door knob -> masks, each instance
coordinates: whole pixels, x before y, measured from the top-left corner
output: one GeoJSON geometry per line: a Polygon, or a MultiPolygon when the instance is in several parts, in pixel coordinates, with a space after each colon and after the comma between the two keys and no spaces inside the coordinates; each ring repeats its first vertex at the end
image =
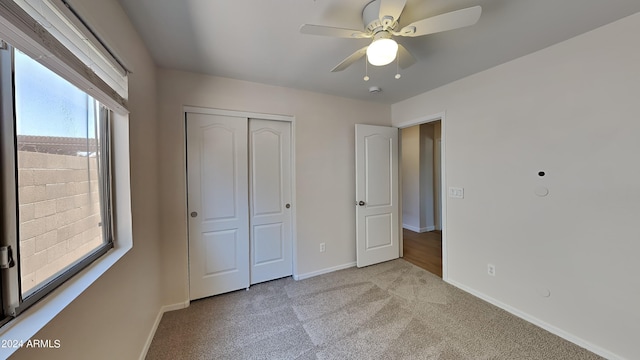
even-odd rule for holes
{"type": "Polygon", "coordinates": [[[190,216],[193,218],[197,217],[198,213],[194,211],[190,213],[190,216]]]}
{"type": "Polygon", "coordinates": [[[359,201],[358,204],[360,206],[364,206],[365,204],[365,202],[363,201],[359,201]]]}
{"type": "Polygon", "coordinates": [[[285,206],[288,210],[291,206],[291,205],[287,203],[285,206]]]}

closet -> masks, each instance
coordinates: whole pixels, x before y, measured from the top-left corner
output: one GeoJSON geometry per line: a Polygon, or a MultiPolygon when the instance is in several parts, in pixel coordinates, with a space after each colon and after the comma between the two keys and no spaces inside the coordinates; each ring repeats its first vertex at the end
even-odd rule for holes
{"type": "Polygon", "coordinates": [[[192,300],[249,287],[254,284],[292,275],[292,216],[291,121],[286,121],[238,116],[231,112],[207,113],[186,111],[186,118],[188,215],[189,223],[189,260],[190,296],[192,300]]]}

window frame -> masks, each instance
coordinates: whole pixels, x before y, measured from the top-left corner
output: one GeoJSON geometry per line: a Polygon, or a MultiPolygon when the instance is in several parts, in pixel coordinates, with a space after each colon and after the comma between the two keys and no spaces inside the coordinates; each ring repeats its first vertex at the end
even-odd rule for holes
{"type": "MultiPolygon", "coordinates": [[[[19,181],[15,181],[18,177],[17,144],[17,112],[14,105],[17,94],[15,84],[16,68],[15,63],[16,59],[14,46],[7,45],[0,52],[0,61],[12,63],[2,67],[0,74],[3,78],[11,78],[11,87],[6,83],[0,84],[0,92],[10,94],[13,103],[3,101],[3,106],[13,110],[13,114],[5,113],[1,120],[7,124],[0,143],[3,149],[3,155],[2,164],[9,164],[3,167],[3,172],[10,175],[11,171],[15,174],[14,180],[5,182],[13,187],[4,189],[4,197],[11,200],[8,204],[16,204],[14,213],[8,205],[3,212],[8,220],[12,222],[10,229],[11,233],[9,239],[14,265],[11,269],[17,270],[18,282],[9,279],[10,287],[6,287],[2,290],[8,291],[3,300],[5,314],[13,317],[17,316],[94,261],[108,252],[113,246],[113,239],[111,219],[111,201],[110,197],[111,175],[109,156],[110,142],[110,117],[111,111],[100,106],[98,111],[100,115],[105,117],[100,123],[99,133],[101,134],[98,163],[102,170],[99,181],[101,194],[101,207],[100,211],[103,223],[102,232],[104,243],[94,250],[86,254],[76,263],[44,282],[37,284],[33,291],[26,295],[22,288],[22,276],[20,256],[20,241],[18,225],[20,221],[19,208],[20,203],[18,193],[19,181]],[[14,165],[13,169],[8,167],[14,165]]],[[[11,276],[15,276],[15,271],[11,271],[11,276]]]]}
{"type": "MultiPolygon", "coordinates": [[[[2,225],[2,246],[8,246],[11,252],[17,252],[18,246],[17,211],[9,211],[8,209],[18,209],[16,190],[18,181],[16,172],[12,170],[16,168],[17,164],[12,150],[8,149],[4,144],[15,144],[15,126],[13,92],[0,91],[0,122],[2,138],[0,140],[0,166],[2,170],[2,187],[0,195],[2,202],[0,209],[2,225]],[[7,122],[3,119],[12,119],[7,122]]],[[[19,288],[19,272],[14,260],[14,266],[4,269],[0,273],[2,280],[2,316],[0,323],[5,324],[11,320],[11,298],[18,294],[14,291],[19,288]]],[[[13,76],[4,76],[4,74],[13,74],[13,60],[9,54],[9,45],[2,40],[0,52],[0,89],[13,88],[13,76]]],[[[16,254],[11,254],[11,258],[17,258],[16,254]]]]}
{"type": "MultiPolygon", "coordinates": [[[[91,285],[102,277],[133,248],[133,239],[131,204],[129,137],[129,119],[126,96],[120,97],[114,90],[110,92],[103,81],[90,72],[90,68],[68,58],[71,52],[64,48],[43,28],[27,15],[10,0],[0,0],[0,37],[18,47],[22,51],[78,87],[84,89],[92,96],[113,109],[111,125],[111,132],[112,198],[113,227],[114,247],[104,255],[93,262],[30,307],[21,312],[19,316],[0,318],[0,337],[4,340],[10,340],[16,343],[25,343],[67,306],[76,299],[91,285]],[[51,51],[53,42],[55,51],[51,51]],[[47,34],[39,34],[42,30],[47,34]]],[[[6,221],[7,209],[1,210],[0,226],[2,227],[0,242],[13,238],[17,243],[17,221],[6,221]],[[4,232],[7,228],[6,223],[14,223],[13,236],[5,236],[4,232]]],[[[9,164],[5,162],[0,167],[3,184],[0,190],[0,199],[4,205],[8,202],[3,188],[17,185],[16,173],[5,171],[5,165],[15,169],[15,163],[9,164]]],[[[19,276],[10,276],[11,271],[18,271],[16,267],[0,270],[0,282],[6,289],[11,278],[18,280],[19,276]]],[[[0,358],[6,358],[16,351],[19,347],[0,347],[0,358]]],[[[4,128],[14,121],[1,121],[2,134],[15,134],[15,131],[6,132],[4,128]]],[[[13,108],[9,109],[0,102],[0,111],[13,113],[13,108]]],[[[0,145],[0,158],[4,158],[5,148],[0,145]]],[[[17,214],[17,204],[14,197],[13,210],[13,214],[17,214]]],[[[3,102],[8,101],[12,104],[10,99],[0,99],[3,102]]],[[[2,309],[6,308],[7,302],[3,302],[2,309]]],[[[0,81],[10,81],[3,77],[0,81]]]]}
{"type": "MultiPolygon", "coordinates": [[[[112,154],[111,159],[113,166],[112,182],[113,200],[113,223],[115,243],[112,249],[41,299],[16,317],[7,317],[0,329],[0,338],[8,340],[12,340],[25,343],[72,302],[79,297],[91,285],[101,278],[133,248],[133,236],[131,206],[128,115],[114,113],[112,125],[112,154]]],[[[16,347],[0,348],[0,358],[6,358],[19,349],[16,347]]],[[[3,283],[5,278],[3,273],[3,283]]]]}

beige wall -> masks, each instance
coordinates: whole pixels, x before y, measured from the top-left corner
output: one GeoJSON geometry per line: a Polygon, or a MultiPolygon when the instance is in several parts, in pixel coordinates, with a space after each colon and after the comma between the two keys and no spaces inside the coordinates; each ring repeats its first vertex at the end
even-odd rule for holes
{"type": "Polygon", "coordinates": [[[297,216],[297,273],[302,275],[355,262],[355,221],[354,124],[359,123],[382,125],[390,125],[390,106],[346,99],[327,95],[274,86],[171,70],[161,69],[159,73],[159,94],[161,130],[160,134],[161,180],[161,215],[163,248],[164,252],[163,277],[168,288],[164,304],[182,303],[188,299],[187,219],[185,173],[185,139],[183,105],[272,114],[295,115],[296,139],[295,158],[296,174],[296,201],[293,205],[297,216]],[[319,253],[320,242],[326,243],[326,252],[319,253]]]}
{"type": "Polygon", "coordinates": [[[434,127],[432,123],[428,123],[419,125],[420,131],[420,194],[419,200],[420,202],[420,227],[422,231],[430,231],[435,229],[434,222],[434,144],[434,127]]]}
{"type": "Polygon", "coordinates": [[[442,230],[442,158],[441,160],[442,154],[441,134],[442,130],[441,121],[433,121],[434,135],[434,149],[433,154],[434,156],[433,161],[434,165],[433,172],[433,185],[434,221],[434,226],[436,230],[442,230]]]}
{"type": "Polygon", "coordinates": [[[640,52],[637,36],[640,32],[640,13],[570,40],[393,105],[393,122],[400,123],[445,112],[446,186],[464,187],[464,199],[447,199],[446,230],[449,281],[499,304],[611,358],[640,359],[638,340],[640,332],[640,263],[637,259],[640,252],[637,223],[640,215],[640,169],[637,158],[640,153],[640,108],[637,103],[640,92],[640,52]],[[487,263],[496,265],[496,277],[487,276],[487,263]],[[538,197],[534,190],[548,187],[549,196],[538,197]],[[546,177],[538,177],[538,171],[546,171],[546,177]]]}
{"type": "Polygon", "coordinates": [[[160,249],[158,227],[158,190],[157,165],[159,161],[156,145],[156,96],[155,67],[144,45],[116,0],[91,1],[71,0],[72,5],[81,15],[133,71],[129,85],[132,213],[133,219],[133,249],[36,335],[37,339],[60,339],[61,349],[20,349],[11,359],[135,359],[140,356],[161,306],[160,249]]]}
{"type": "Polygon", "coordinates": [[[404,227],[413,231],[417,231],[420,227],[420,126],[413,126],[401,130],[401,158],[402,180],[402,222],[404,227]]]}
{"type": "Polygon", "coordinates": [[[434,141],[434,124],[428,123],[401,129],[402,143],[401,159],[402,165],[402,226],[412,231],[421,232],[434,230],[434,161],[433,157],[434,141]]]}

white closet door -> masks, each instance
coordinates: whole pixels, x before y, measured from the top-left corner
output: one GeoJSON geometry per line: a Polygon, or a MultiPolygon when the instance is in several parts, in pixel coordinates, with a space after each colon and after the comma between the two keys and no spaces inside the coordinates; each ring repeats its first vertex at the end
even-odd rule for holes
{"type": "Polygon", "coordinates": [[[187,113],[187,150],[188,184],[190,296],[191,300],[249,287],[248,165],[247,140],[247,119],[233,117],[192,113],[187,113]]]}
{"type": "Polygon", "coordinates": [[[290,122],[250,119],[249,126],[250,172],[250,197],[251,273],[251,284],[262,282],[292,275],[292,236],[291,199],[291,126],[290,122]]]}

